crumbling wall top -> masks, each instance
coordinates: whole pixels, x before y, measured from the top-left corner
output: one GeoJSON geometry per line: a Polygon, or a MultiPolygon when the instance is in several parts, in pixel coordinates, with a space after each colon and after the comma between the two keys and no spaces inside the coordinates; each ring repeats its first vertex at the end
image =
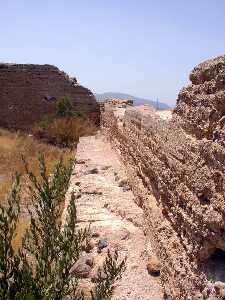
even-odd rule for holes
{"type": "Polygon", "coordinates": [[[225,56],[219,56],[219,57],[203,62],[193,69],[190,75],[190,79],[192,84],[181,90],[178,96],[176,108],[174,110],[174,117],[176,117],[178,122],[185,131],[199,139],[205,138],[211,140],[223,142],[225,138],[225,101],[224,103],[225,95],[225,56]]]}

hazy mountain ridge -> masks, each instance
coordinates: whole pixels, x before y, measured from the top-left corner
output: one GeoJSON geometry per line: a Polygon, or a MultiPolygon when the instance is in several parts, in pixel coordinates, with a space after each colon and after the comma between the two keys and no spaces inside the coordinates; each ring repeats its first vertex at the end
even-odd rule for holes
{"type": "Polygon", "coordinates": [[[171,107],[167,104],[162,102],[158,102],[158,104],[156,101],[145,99],[127,94],[123,93],[115,92],[107,92],[103,93],[96,93],[94,94],[97,100],[98,101],[102,101],[106,99],[107,98],[113,98],[124,99],[128,99],[133,100],[135,106],[146,104],[148,104],[156,108],[161,109],[170,109],[171,107]]]}

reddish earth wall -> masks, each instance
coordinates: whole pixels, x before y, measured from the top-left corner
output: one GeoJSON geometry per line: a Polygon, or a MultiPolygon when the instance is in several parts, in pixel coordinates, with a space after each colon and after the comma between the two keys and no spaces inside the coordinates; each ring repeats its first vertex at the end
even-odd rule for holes
{"type": "Polygon", "coordinates": [[[71,78],[56,67],[51,65],[7,64],[0,64],[0,126],[12,128],[21,128],[25,129],[30,127],[34,123],[41,120],[45,114],[52,112],[54,108],[53,104],[56,99],[62,96],[70,96],[73,102],[75,110],[83,112],[90,116],[93,120],[98,122],[99,116],[99,107],[91,91],[78,84],[75,78],[71,78]]]}
{"type": "MultiPolygon", "coordinates": [[[[225,165],[224,126],[221,121],[223,111],[217,101],[217,91],[209,97],[216,101],[211,103],[206,94],[205,101],[208,105],[203,106],[202,102],[198,103],[197,98],[190,96],[188,102],[179,95],[178,102],[174,115],[171,120],[164,120],[157,116],[154,111],[129,106],[125,109],[115,104],[106,104],[102,109],[102,126],[103,130],[119,153],[126,166],[132,188],[138,203],[145,210],[148,231],[154,250],[162,263],[161,278],[165,291],[165,299],[225,299],[225,272],[220,269],[225,270],[225,259],[211,261],[209,257],[219,249],[225,251],[225,165]],[[217,118],[212,122],[209,114],[201,114],[202,109],[210,110],[216,111],[217,118]],[[207,124],[212,134],[202,131],[202,124],[207,124]],[[220,132],[215,139],[215,131],[220,132]]],[[[217,68],[218,61],[225,66],[225,56],[200,65],[195,70],[204,73],[205,64],[214,70],[205,72],[217,78],[218,74],[222,74],[225,81],[225,73],[215,70],[220,70],[224,67],[217,68]]],[[[199,91],[206,77],[192,85],[188,90],[194,93],[197,84],[199,91]]],[[[221,88],[220,93],[225,93],[225,88],[221,88]]]]}

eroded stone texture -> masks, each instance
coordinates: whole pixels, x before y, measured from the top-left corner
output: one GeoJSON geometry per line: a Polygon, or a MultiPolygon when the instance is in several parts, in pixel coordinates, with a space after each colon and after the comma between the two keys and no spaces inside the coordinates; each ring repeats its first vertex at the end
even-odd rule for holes
{"type": "Polygon", "coordinates": [[[214,59],[209,60],[200,64],[194,68],[190,75],[190,79],[192,84],[187,87],[182,89],[178,95],[177,104],[175,111],[178,120],[183,128],[188,132],[194,135],[198,138],[203,138],[224,140],[225,136],[225,56],[220,56],[214,59]]]}
{"type": "MultiPolygon", "coordinates": [[[[197,97],[192,100],[196,102],[195,110],[190,94],[190,103],[184,106],[179,102],[172,119],[165,120],[156,115],[154,110],[141,107],[137,108],[133,107],[119,108],[117,104],[105,104],[102,110],[102,125],[103,131],[110,140],[112,145],[117,149],[126,166],[130,185],[135,195],[137,203],[144,209],[146,217],[146,223],[154,252],[159,258],[161,265],[160,276],[164,286],[165,294],[175,299],[223,299],[219,289],[214,289],[216,275],[212,276],[204,271],[202,264],[207,263],[207,259],[218,249],[225,251],[225,156],[224,139],[214,139],[212,135],[207,135],[207,139],[196,139],[196,132],[194,128],[209,120],[202,118],[200,110],[203,104],[197,97]],[[193,124],[193,131],[188,129],[188,133],[183,129],[189,128],[189,120],[193,124]],[[186,119],[192,115],[196,117],[192,119],[186,119]]],[[[218,121],[221,117],[215,91],[215,102],[206,100],[210,107],[217,107],[218,121]]],[[[206,65],[215,69],[216,60],[199,66],[200,70],[206,65]]],[[[213,122],[211,128],[218,126],[215,120],[216,126],[213,122]]],[[[216,70],[206,74],[215,74],[216,70]]],[[[220,276],[220,280],[225,281],[225,273],[224,280],[220,276]]],[[[194,75],[200,78],[206,78],[201,76],[194,75]]]]}
{"type": "Polygon", "coordinates": [[[0,64],[0,126],[12,128],[29,128],[32,124],[41,120],[45,114],[51,113],[54,109],[54,103],[56,99],[63,96],[70,96],[74,105],[74,109],[80,112],[84,112],[95,121],[98,122],[99,116],[99,107],[91,91],[78,84],[75,78],[69,78],[69,76],[54,66],[49,65],[15,64],[0,64]]]}

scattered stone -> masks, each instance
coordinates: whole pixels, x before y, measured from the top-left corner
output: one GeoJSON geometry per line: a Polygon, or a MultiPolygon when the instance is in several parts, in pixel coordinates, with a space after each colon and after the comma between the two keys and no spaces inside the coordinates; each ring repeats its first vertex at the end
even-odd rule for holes
{"type": "Polygon", "coordinates": [[[76,193],[74,194],[75,198],[75,199],[79,199],[81,196],[81,192],[76,193]]]}
{"type": "Polygon", "coordinates": [[[100,251],[108,246],[108,241],[106,240],[99,240],[98,243],[97,247],[98,245],[98,251],[102,252],[100,251]]]}
{"type": "Polygon", "coordinates": [[[139,266],[137,264],[133,264],[131,267],[131,269],[137,269],[139,266]]]}
{"type": "Polygon", "coordinates": [[[95,168],[91,168],[85,171],[87,172],[84,173],[89,174],[98,174],[98,172],[99,172],[97,167],[93,167],[95,168]]]}
{"type": "Polygon", "coordinates": [[[100,169],[104,170],[107,170],[113,166],[108,165],[106,166],[104,166],[100,169]]]}
{"type": "Polygon", "coordinates": [[[92,267],[93,267],[94,263],[94,259],[93,256],[89,255],[82,255],[78,260],[72,267],[69,272],[71,274],[75,274],[78,276],[83,278],[87,278],[88,277],[92,267]]]}
{"type": "MultiPolygon", "coordinates": [[[[74,178],[75,181],[81,181],[82,191],[82,197],[78,204],[78,218],[85,216],[83,223],[78,226],[88,226],[90,219],[91,225],[90,237],[86,242],[86,246],[91,238],[95,243],[95,248],[90,247],[88,254],[93,256],[94,260],[94,266],[90,265],[91,270],[87,278],[82,280],[93,286],[93,281],[98,273],[98,268],[100,268],[100,276],[105,278],[103,266],[106,258],[108,249],[113,253],[118,250],[120,262],[124,257],[128,257],[127,264],[127,270],[123,275],[122,280],[118,282],[118,286],[115,290],[115,299],[136,299],[133,296],[137,291],[137,298],[144,299],[148,299],[149,293],[149,288],[145,288],[147,287],[150,279],[150,285],[152,280],[154,285],[156,283],[158,289],[158,281],[153,278],[146,276],[146,256],[143,260],[140,256],[141,249],[145,247],[144,237],[141,229],[128,222],[126,218],[121,218],[120,214],[127,213],[132,215],[135,210],[135,217],[142,215],[136,211],[137,206],[133,203],[133,197],[132,193],[123,193],[123,187],[118,187],[118,182],[115,182],[115,177],[113,176],[114,166],[108,171],[101,171],[101,167],[95,161],[92,166],[97,167],[101,176],[97,175],[83,175],[89,167],[80,168],[80,174],[78,178],[74,178]],[[99,187],[103,191],[104,197],[100,196],[90,195],[84,194],[87,190],[91,191],[99,187]],[[105,239],[106,243],[102,248],[98,242],[105,239]],[[132,292],[132,297],[126,297],[127,289],[132,292]],[[103,209],[104,202],[108,207],[108,209],[103,209]],[[104,212],[107,218],[102,218],[104,212]],[[93,222],[91,216],[95,217],[93,222]],[[94,207],[94,211],[92,211],[91,207],[94,207]],[[111,212],[114,208],[115,212],[111,212]],[[130,267],[134,265],[132,270],[130,267]],[[88,217],[86,219],[86,213],[88,217]]],[[[114,168],[118,168],[117,161],[114,168]]],[[[161,294],[161,291],[156,292],[161,294]]],[[[105,156],[101,154],[101,157],[105,156]]]]}
{"type": "Polygon", "coordinates": [[[171,296],[165,293],[164,296],[164,298],[162,299],[167,300],[173,300],[171,296]]]}
{"type": "Polygon", "coordinates": [[[114,172],[115,180],[115,181],[119,181],[120,178],[117,172],[114,172]]]}
{"type": "Polygon", "coordinates": [[[89,241],[88,242],[86,247],[86,251],[89,252],[93,249],[94,249],[95,245],[96,247],[96,242],[92,239],[89,241]]]}
{"type": "Polygon", "coordinates": [[[89,189],[85,190],[85,193],[88,194],[102,195],[103,194],[101,190],[98,188],[94,189],[89,189]]]}
{"type": "Polygon", "coordinates": [[[118,185],[119,187],[123,187],[127,186],[128,181],[127,178],[123,178],[118,181],[118,185]]]}
{"type": "Polygon", "coordinates": [[[83,159],[79,159],[81,160],[77,160],[76,163],[79,164],[85,164],[87,162],[83,159]]]}
{"type": "Polygon", "coordinates": [[[94,282],[98,279],[99,275],[102,279],[106,279],[107,277],[106,273],[104,272],[103,267],[98,267],[100,268],[96,268],[98,269],[94,271],[91,275],[91,280],[94,282]]]}
{"type": "Polygon", "coordinates": [[[88,256],[85,258],[85,262],[88,266],[93,267],[94,263],[94,258],[92,256],[88,256]]]}
{"type": "Polygon", "coordinates": [[[122,190],[123,188],[123,192],[126,192],[131,190],[129,186],[127,185],[125,186],[123,186],[122,190]]]}
{"type": "Polygon", "coordinates": [[[150,274],[156,276],[160,275],[160,263],[157,257],[155,256],[151,256],[153,257],[150,257],[147,263],[147,269],[149,273],[150,274]]]}
{"type": "Polygon", "coordinates": [[[93,231],[91,235],[93,238],[97,238],[101,235],[99,233],[95,231],[94,233],[93,231]]]}
{"type": "Polygon", "coordinates": [[[79,259],[72,267],[69,272],[69,273],[73,275],[73,274],[79,277],[83,278],[87,278],[89,275],[91,271],[91,267],[87,263],[82,260],[84,259],[79,259]]]}
{"type": "Polygon", "coordinates": [[[130,235],[130,232],[126,229],[124,229],[121,233],[121,238],[120,236],[121,240],[125,240],[129,239],[130,235]]]}
{"type": "Polygon", "coordinates": [[[133,223],[134,223],[133,218],[132,216],[128,217],[127,216],[127,220],[133,223]]]}

